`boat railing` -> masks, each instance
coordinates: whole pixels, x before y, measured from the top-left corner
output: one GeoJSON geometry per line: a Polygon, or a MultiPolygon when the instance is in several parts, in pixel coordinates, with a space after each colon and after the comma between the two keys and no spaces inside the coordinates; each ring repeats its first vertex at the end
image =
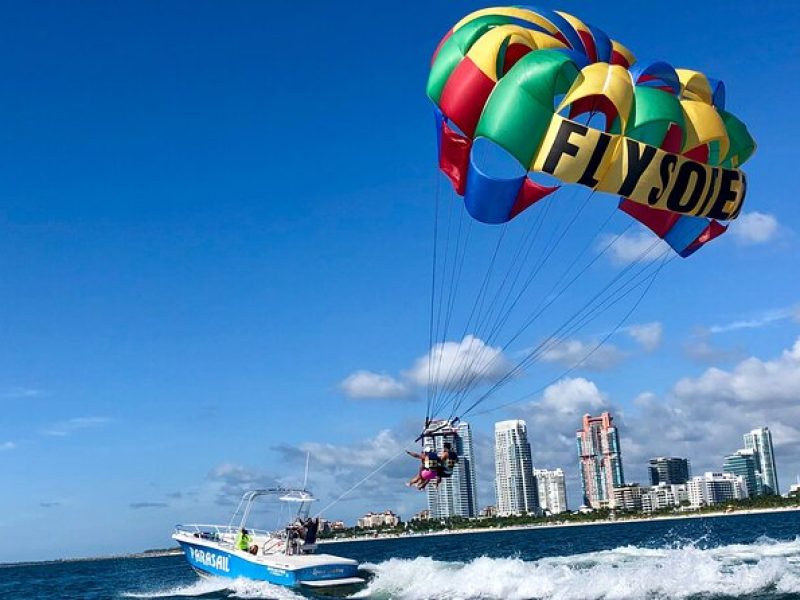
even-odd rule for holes
{"type": "MultiPolygon", "coordinates": [[[[174,532],[176,533],[229,545],[233,545],[236,537],[240,531],[239,527],[228,525],[202,524],[180,524],[175,526],[174,532]]],[[[251,528],[247,528],[249,535],[261,537],[275,537],[274,532],[251,528]]]]}

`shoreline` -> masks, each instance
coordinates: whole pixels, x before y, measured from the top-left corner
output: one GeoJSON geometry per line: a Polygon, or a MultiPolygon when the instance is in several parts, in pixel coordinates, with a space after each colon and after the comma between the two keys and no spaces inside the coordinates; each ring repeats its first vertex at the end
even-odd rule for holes
{"type": "MultiPolygon", "coordinates": [[[[380,534],[376,536],[368,535],[335,539],[320,539],[317,543],[321,545],[328,544],[421,538],[432,536],[444,536],[478,534],[508,531],[518,531],[572,527],[596,526],[659,521],[673,521],[689,519],[715,518],[789,512],[800,512],[800,506],[785,506],[783,507],[760,508],[737,510],[729,512],[721,511],[702,513],[673,514],[660,516],[608,519],[580,522],[560,522],[506,526],[502,527],[482,527],[444,530],[397,534],[380,534]]],[[[180,547],[152,551],[94,557],[79,557],[31,561],[9,562],[0,563],[0,568],[37,566],[78,562],[168,557],[183,555],[180,547]]]]}
{"type": "Polygon", "coordinates": [[[59,564],[81,562],[104,561],[130,559],[159,558],[163,557],[183,555],[183,552],[180,547],[148,552],[138,552],[103,556],[87,557],[62,558],[32,561],[8,562],[0,562],[0,569],[14,567],[38,566],[59,564]]]}
{"type": "Polygon", "coordinates": [[[718,511],[706,513],[694,513],[667,515],[662,516],[609,519],[581,522],[562,522],[505,526],[507,527],[485,527],[453,529],[402,534],[386,534],[373,536],[369,535],[354,537],[318,540],[318,544],[329,544],[355,542],[363,542],[437,536],[480,534],[505,531],[517,531],[571,527],[610,525],[646,522],[725,517],[800,511],[800,506],[782,507],[735,510],[730,512],[718,511]]]}

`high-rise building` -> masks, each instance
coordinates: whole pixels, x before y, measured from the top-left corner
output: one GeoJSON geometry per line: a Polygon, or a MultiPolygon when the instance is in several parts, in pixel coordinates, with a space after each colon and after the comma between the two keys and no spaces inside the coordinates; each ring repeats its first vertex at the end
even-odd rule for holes
{"type": "Polygon", "coordinates": [[[754,450],[757,454],[757,465],[763,484],[763,493],[778,495],[780,494],[771,433],[768,427],[763,427],[754,430],[744,435],[745,448],[754,450]]]}
{"type": "Polygon", "coordinates": [[[748,496],[755,496],[763,494],[763,487],[762,476],[758,469],[758,453],[754,450],[749,448],[740,450],[735,453],[724,458],[723,467],[723,472],[742,477],[747,488],[748,496]]]}
{"type": "Polygon", "coordinates": [[[534,475],[538,492],[539,508],[549,514],[554,515],[568,511],[567,499],[565,481],[563,470],[559,468],[554,470],[538,469],[534,469],[534,475]]]}
{"type": "Polygon", "coordinates": [[[691,505],[695,507],[716,504],[730,500],[748,498],[746,483],[742,477],[731,473],[721,473],[707,472],[700,476],[694,476],[687,484],[688,496],[691,505]]]}
{"type": "Polygon", "coordinates": [[[456,451],[459,458],[451,477],[442,479],[441,483],[437,489],[433,484],[427,486],[427,502],[431,518],[439,518],[460,517],[469,518],[477,516],[477,505],[476,482],[473,448],[470,425],[465,422],[461,422],[455,427],[439,427],[445,423],[438,424],[433,422],[430,429],[437,429],[437,434],[432,443],[434,451],[443,452],[444,444],[449,442],[456,451]]]}
{"type": "Polygon", "coordinates": [[[649,460],[649,472],[650,482],[653,487],[662,483],[669,485],[678,484],[684,484],[689,480],[690,474],[689,462],[687,458],[671,457],[656,457],[649,460]]]}
{"type": "Polygon", "coordinates": [[[579,455],[584,504],[593,508],[614,508],[614,487],[623,485],[624,477],[618,431],[609,412],[604,412],[598,417],[593,417],[588,414],[584,415],[581,429],[576,432],[577,449],[579,455]]]}
{"type": "Polygon", "coordinates": [[[539,514],[539,500],[533,470],[531,451],[527,436],[527,426],[524,420],[510,420],[495,423],[495,484],[497,511],[499,515],[539,514]]]}

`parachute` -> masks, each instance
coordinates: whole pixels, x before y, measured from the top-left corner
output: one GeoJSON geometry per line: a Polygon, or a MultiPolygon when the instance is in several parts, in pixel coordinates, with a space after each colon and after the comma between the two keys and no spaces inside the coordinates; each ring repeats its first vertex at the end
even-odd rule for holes
{"type": "Polygon", "coordinates": [[[522,7],[503,7],[480,10],[464,18],[443,38],[435,52],[426,91],[436,107],[439,163],[472,217],[485,223],[505,223],[561,186],[539,184],[529,175],[543,172],[565,183],[574,183],[621,196],[619,208],[651,229],[681,256],[688,256],[726,230],[722,222],[735,218],[741,210],[747,189],[746,177],[739,167],[752,155],[756,146],[745,125],[725,109],[725,85],[694,70],[676,69],[664,61],[637,63],[630,51],[598,29],[566,13],[522,7]],[[513,175],[497,173],[481,161],[480,144],[505,153],[517,168],[513,175]],[[599,114],[606,118],[603,130],[579,123],[577,116],[599,114]]]}
{"type": "Polygon", "coordinates": [[[695,70],[675,68],[665,61],[637,61],[631,51],[599,29],[563,12],[517,6],[481,9],[466,16],[447,33],[434,51],[426,91],[434,106],[439,166],[470,218],[464,225],[460,213],[448,220],[444,249],[440,232],[438,191],[434,240],[426,427],[420,438],[436,437],[443,426],[449,429],[521,373],[613,307],[627,301],[631,304],[584,354],[584,361],[612,336],[639,305],[664,265],[676,257],[688,257],[726,231],[728,222],[740,215],[747,191],[747,178],[741,167],[757,148],[744,123],[725,109],[725,84],[695,70]],[[582,299],[572,293],[578,280],[599,281],[589,276],[601,256],[620,243],[621,235],[600,237],[599,255],[583,260],[615,213],[632,225],[640,222],[655,235],[647,253],[660,243],[665,249],[658,261],[644,260],[645,252],[582,299]],[[500,230],[488,247],[486,271],[470,294],[461,277],[477,262],[468,255],[469,239],[491,235],[479,229],[485,224],[500,230]],[[590,193],[560,228],[551,225],[557,193],[564,188],[590,193]],[[597,191],[613,195],[612,215],[589,223],[582,216],[590,199],[597,191]],[[504,353],[532,324],[549,320],[550,333],[532,345],[516,350],[511,361],[504,353]],[[568,235],[575,228],[594,232],[573,258],[551,258],[568,235]],[[548,262],[564,266],[550,287],[530,292],[548,262]],[[502,265],[500,248],[514,232],[506,227],[523,220],[516,230],[521,240],[502,265]],[[464,303],[462,341],[449,339],[459,301],[464,303]],[[549,234],[548,240],[537,249],[537,236],[549,234]],[[560,307],[565,316],[556,318],[550,314],[560,307]],[[453,355],[459,355],[459,368],[453,368],[453,355]],[[537,213],[527,222],[522,214],[537,213]]]}

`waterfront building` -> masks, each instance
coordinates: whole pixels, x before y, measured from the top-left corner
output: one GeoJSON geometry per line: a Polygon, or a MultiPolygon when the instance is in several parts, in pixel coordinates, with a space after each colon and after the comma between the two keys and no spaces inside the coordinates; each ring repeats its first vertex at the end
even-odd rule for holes
{"type": "Polygon", "coordinates": [[[732,500],[744,499],[748,497],[747,487],[746,483],[742,477],[731,473],[706,472],[702,475],[691,478],[687,485],[689,499],[691,506],[696,507],[712,505],[732,500]]]}
{"type": "Polygon", "coordinates": [[[680,506],[682,502],[689,500],[688,490],[686,484],[675,484],[669,485],[665,483],[660,483],[644,490],[642,494],[642,510],[648,513],[667,508],[680,506]]]}
{"type": "Polygon", "coordinates": [[[564,472],[559,468],[554,470],[538,469],[534,469],[534,475],[538,494],[539,508],[547,514],[553,515],[562,513],[568,511],[567,498],[564,472]]]}
{"type": "Polygon", "coordinates": [[[642,487],[638,484],[634,483],[615,487],[613,491],[613,505],[616,510],[634,512],[638,512],[642,511],[642,487]]]}
{"type": "Polygon", "coordinates": [[[754,450],[758,456],[756,457],[758,472],[760,473],[762,482],[762,493],[776,495],[780,494],[777,472],[774,455],[772,438],[770,430],[766,427],[762,427],[754,430],[744,435],[745,448],[754,450]]]}
{"type": "Polygon", "coordinates": [[[800,482],[790,485],[789,491],[787,493],[787,498],[800,498],[800,482]]]}
{"type": "Polygon", "coordinates": [[[497,511],[496,507],[492,505],[488,505],[482,509],[479,513],[479,518],[492,518],[497,516],[497,511]]]}
{"type": "Polygon", "coordinates": [[[576,432],[576,438],[584,500],[584,504],[595,509],[599,508],[614,507],[614,488],[623,485],[624,481],[622,458],[620,447],[618,429],[614,426],[612,416],[607,411],[594,418],[588,414],[584,415],[581,429],[576,432]]]}
{"type": "Polygon", "coordinates": [[[432,439],[433,449],[438,453],[442,453],[445,443],[450,443],[457,452],[459,459],[450,478],[443,478],[438,488],[431,484],[426,487],[428,508],[431,518],[445,518],[456,517],[471,518],[477,516],[477,500],[474,456],[470,425],[466,422],[460,422],[456,427],[448,426],[439,428],[446,423],[433,421],[430,425],[431,429],[437,429],[437,435],[432,439]]]}
{"type": "Polygon", "coordinates": [[[369,512],[357,521],[356,527],[367,529],[385,526],[393,527],[398,525],[400,521],[399,517],[391,510],[387,510],[381,513],[375,513],[369,512]]]}
{"type": "Polygon", "coordinates": [[[748,448],[739,450],[735,453],[724,458],[723,467],[723,472],[741,476],[744,480],[750,497],[763,494],[763,485],[761,472],[759,470],[759,457],[757,452],[753,449],[748,448]]]}
{"type": "Polygon", "coordinates": [[[427,509],[425,509],[415,514],[412,518],[412,520],[419,521],[426,521],[430,519],[431,517],[430,511],[427,509]]]}
{"type": "Polygon", "coordinates": [[[530,444],[528,440],[526,423],[522,420],[508,420],[495,423],[495,484],[497,515],[502,516],[539,513],[539,500],[534,476],[530,444]]]}
{"type": "Polygon", "coordinates": [[[655,486],[664,483],[668,485],[677,484],[684,484],[690,479],[690,469],[688,459],[677,457],[656,457],[649,460],[649,469],[650,485],[655,486]]]}

